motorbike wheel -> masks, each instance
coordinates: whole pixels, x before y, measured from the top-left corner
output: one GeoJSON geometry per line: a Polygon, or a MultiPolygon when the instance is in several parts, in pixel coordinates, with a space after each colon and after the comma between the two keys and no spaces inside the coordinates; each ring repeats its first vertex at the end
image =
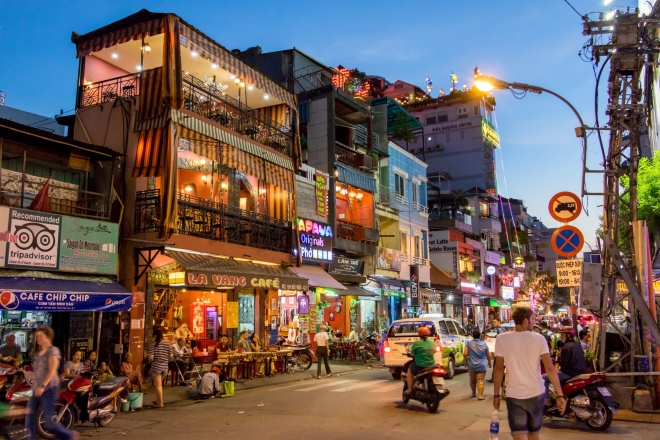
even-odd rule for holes
{"type": "Polygon", "coordinates": [[[100,426],[105,427],[109,426],[116,417],[117,414],[115,412],[111,412],[108,416],[108,417],[102,420],[99,420],[98,422],[100,426]]]}
{"type": "Polygon", "coordinates": [[[408,383],[404,383],[403,389],[402,392],[402,400],[404,404],[407,404],[410,400],[410,396],[404,393],[408,389],[407,384],[408,383]]]}
{"type": "Polygon", "coordinates": [[[591,418],[585,422],[589,428],[595,431],[604,431],[608,429],[612,422],[613,418],[613,413],[602,398],[591,398],[591,403],[592,409],[598,411],[600,415],[597,419],[591,418]]]}
{"type": "Polygon", "coordinates": [[[439,393],[436,391],[431,394],[430,399],[426,404],[429,413],[437,413],[440,402],[440,398],[439,393]]]}
{"type": "Polygon", "coordinates": [[[307,370],[311,368],[313,361],[312,356],[308,353],[301,353],[298,357],[296,363],[299,368],[303,370],[307,370]]]}
{"type": "MultiPolygon", "coordinates": [[[[65,404],[61,402],[57,402],[54,409],[55,414],[53,418],[57,418],[61,414],[59,423],[69,430],[74,423],[75,417],[70,405],[65,407],[65,404]]],[[[56,435],[52,434],[45,428],[43,414],[43,410],[40,409],[37,415],[37,431],[40,436],[48,440],[56,439],[56,435]]]]}
{"type": "Polygon", "coordinates": [[[400,368],[396,368],[394,372],[391,373],[393,378],[393,379],[397,380],[401,380],[402,369],[400,368]]]}
{"type": "Polygon", "coordinates": [[[446,379],[453,379],[455,374],[455,362],[453,358],[449,358],[448,363],[448,365],[445,376],[446,379]]]}

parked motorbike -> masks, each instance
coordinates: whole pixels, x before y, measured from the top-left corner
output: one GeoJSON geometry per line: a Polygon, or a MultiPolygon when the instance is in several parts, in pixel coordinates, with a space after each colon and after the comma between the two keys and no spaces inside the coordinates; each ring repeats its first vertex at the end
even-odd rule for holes
{"type": "Polygon", "coordinates": [[[4,363],[0,363],[0,400],[6,400],[6,393],[8,389],[11,385],[8,381],[13,375],[17,373],[17,369],[12,365],[4,363]]]}
{"type": "MultiPolygon", "coordinates": [[[[414,361],[410,360],[404,365],[401,377],[403,383],[402,400],[405,405],[412,399],[425,404],[430,413],[436,413],[439,407],[440,401],[449,395],[449,390],[444,388],[444,379],[445,371],[441,366],[437,365],[423,370],[414,377],[413,386],[413,391],[409,394],[405,394],[408,388],[407,379],[409,373],[409,366],[414,361]]],[[[407,352],[407,356],[412,358],[411,354],[407,352]]]]}
{"type": "Polygon", "coordinates": [[[380,361],[380,356],[377,338],[373,335],[366,338],[359,342],[357,348],[360,355],[365,363],[375,360],[376,361],[380,361]]]}
{"type": "MultiPolygon", "coordinates": [[[[69,429],[74,424],[88,421],[93,423],[98,431],[98,425],[106,427],[114,420],[118,412],[117,397],[128,399],[130,383],[127,377],[120,376],[97,382],[93,380],[97,372],[90,370],[84,370],[80,375],[68,381],[61,382],[59,396],[55,408],[55,420],[69,429]]],[[[46,430],[43,421],[43,413],[41,409],[37,416],[38,420],[37,430],[40,435],[48,440],[56,437],[46,430]]]]}
{"type": "Polygon", "coordinates": [[[310,369],[313,363],[313,355],[310,344],[298,345],[290,345],[286,343],[286,339],[282,338],[278,343],[279,347],[293,350],[293,355],[287,358],[287,365],[291,372],[295,366],[302,370],[306,370],[310,369]]]}
{"type": "Polygon", "coordinates": [[[32,393],[32,388],[31,386],[34,376],[33,370],[31,365],[25,365],[16,372],[22,373],[22,377],[8,389],[5,396],[5,400],[12,405],[27,405],[27,402],[32,393]]]}
{"type": "Polygon", "coordinates": [[[593,373],[578,376],[569,380],[562,385],[563,394],[568,399],[565,413],[561,417],[556,406],[557,395],[554,386],[550,384],[550,405],[546,405],[544,415],[547,418],[559,417],[576,419],[586,423],[589,428],[596,431],[606,431],[611,424],[618,405],[612,401],[611,394],[605,385],[606,377],[603,373],[593,373]]]}

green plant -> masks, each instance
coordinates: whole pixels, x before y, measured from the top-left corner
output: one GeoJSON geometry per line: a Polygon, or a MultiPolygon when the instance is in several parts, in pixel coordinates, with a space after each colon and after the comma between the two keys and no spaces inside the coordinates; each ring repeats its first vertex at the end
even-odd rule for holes
{"type": "Polygon", "coordinates": [[[321,300],[318,305],[318,308],[322,310],[330,307],[330,303],[329,303],[325,300],[321,300]]]}
{"type": "Polygon", "coordinates": [[[593,350],[592,349],[588,349],[584,351],[584,353],[585,361],[590,364],[591,364],[594,362],[595,358],[595,354],[593,350]]]}
{"type": "Polygon", "coordinates": [[[350,309],[357,309],[358,305],[359,307],[360,300],[352,299],[351,298],[350,305],[350,309]]]}
{"type": "Polygon", "coordinates": [[[475,271],[470,271],[466,270],[461,273],[461,275],[465,277],[469,282],[474,283],[478,282],[480,278],[480,273],[475,271]]]}

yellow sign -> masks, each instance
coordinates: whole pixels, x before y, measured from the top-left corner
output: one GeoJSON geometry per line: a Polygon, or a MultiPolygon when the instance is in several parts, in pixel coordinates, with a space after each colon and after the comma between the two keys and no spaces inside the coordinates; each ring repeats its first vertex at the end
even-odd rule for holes
{"type": "Polygon", "coordinates": [[[500,138],[498,134],[492,126],[486,121],[482,121],[482,135],[490,142],[497,147],[500,147],[500,138]]]}
{"type": "Polygon", "coordinates": [[[238,310],[238,302],[227,302],[227,328],[238,328],[239,323],[238,318],[239,315],[238,310]]]}
{"type": "MultiPolygon", "coordinates": [[[[628,293],[628,288],[625,282],[621,281],[617,282],[617,290],[616,288],[617,293],[621,293],[626,294],[628,293]]],[[[660,293],[660,280],[655,280],[653,284],[654,293],[660,293]]]]}

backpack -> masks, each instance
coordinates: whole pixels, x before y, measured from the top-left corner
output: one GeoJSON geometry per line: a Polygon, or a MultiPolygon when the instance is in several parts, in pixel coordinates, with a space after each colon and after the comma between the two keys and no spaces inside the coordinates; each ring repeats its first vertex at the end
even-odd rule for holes
{"type": "Polygon", "coordinates": [[[546,340],[548,347],[549,351],[553,350],[552,349],[553,343],[553,336],[556,336],[549,331],[550,330],[544,330],[546,331],[542,331],[541,334],[546,340]]]}

